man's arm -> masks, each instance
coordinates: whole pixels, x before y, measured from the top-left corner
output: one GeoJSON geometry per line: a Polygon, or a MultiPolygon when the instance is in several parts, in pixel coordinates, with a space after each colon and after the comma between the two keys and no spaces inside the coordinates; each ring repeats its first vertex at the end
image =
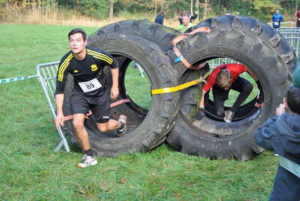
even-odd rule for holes
{"type": "Polygon", "coordinates": [[[57,130],[60,126],[64,126],[64,121],[63,106],[64,98],[64,94],[56,94],[55,96],[55,100],[57,111],[57,115],[55,123],[57,128],[57,130]]]}
{"type": "Polygon", "coordinates": [[[257,78],[256,76],[250,69],[246,68],[246,70],[255,81],[259,90],[259,95],[257,97],[257,103],[254,105],[259,108],[259,107],[263,107],[264,105],[264,94],[261,83],[260,82],[257,78]]]}
{"type": "Polygon", "coordinates": [[[119,81],[119,69],[117,68],[111,68],[112,77],[112,81],[111,96],[110,94],[111,99],[116,99],[118,97],[119,93],[119,85],[118,87],[119,81]]]}
{"type": "Polygon", "coordinates": [[[205,95],[207,92],[206,91],[202,89],[202,94],[201,99],[199,105],[199,107],[203,109],[204,107],[204,99],[205,95]]]}
{"type": "Polygon", "coordinates": [[[110,66],[111,70],[112,78],[112,86],[110,96],[111,99],[113,100],[117,98],[119,94],[119,72],[118,63],[116,59],[109,54],[104,52],[111,60],[109,62],[105,62],[110,66]]]}
{"type": "Polygon", "coordinates": [[[204,63],[201,63],[196,66],[191,66],[187,69],[194,70],[199,70],[207,65],[207,62],[202,62],[204,63]]]}
{"type": "Polygon", "coordinates": [[[69,65],[70,65],[70,61],[73,57],[73,54],[69,53],[65,55],[60,62],[57,74],[56,87],[55,96],[55,100],[57,111],[57,115],[55,123],[58,130],[59,127],[60,129],[60,126],[64,126],[64,116],[63,111],[64,93],[64,89],[67,77],[69,65]]]}
{"type": "Polygon", "coordinates": [[[203,109],[204,107],[204,98],[206,93],[215,85],[216,81],[216,69],[218,68],[215,68],[208,78],[205,84],[203,84],[202,91],[202,95],[199,105],[199,107],[203,109]]]}

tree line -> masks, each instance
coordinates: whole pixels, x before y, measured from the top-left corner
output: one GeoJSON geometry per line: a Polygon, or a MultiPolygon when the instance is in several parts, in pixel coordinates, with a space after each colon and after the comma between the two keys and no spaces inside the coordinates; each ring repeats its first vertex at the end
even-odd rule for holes
{"type": "Polygon", "coordinates": [[[25,12],[30,9],[45,9],[51,7],[55,7],[59,9],[64,9],[71,10],[81,15],[92,17],[98,19],[104,19],[109,17],[120,16],[125,12],[134,15],[138,13],[145,13],[153,15],[157,15],[158,12],[163,9],[167,11],[167,16],[172,18],[177,16],[182,11],[188,11],[192,14],[198,11],[200,19],[204,19],[208,17],[223,15],[226,11],[230,11],[233,14],[245,15],[252,16],[264,21],[270,21],[271,15],[277,7],[286,16],[284,17],[292,18],[300,4],[300,0],[0,0],[0,19],[5,13],[5,7],[10,6],[22,11],[25,12]]]}

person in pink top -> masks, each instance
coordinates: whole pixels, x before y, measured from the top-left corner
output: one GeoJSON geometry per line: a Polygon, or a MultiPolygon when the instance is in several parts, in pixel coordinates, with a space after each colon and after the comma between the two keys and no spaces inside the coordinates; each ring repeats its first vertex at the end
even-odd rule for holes
{"type": "Polygon", "coordinates": [[[296,13],[296,27],[299,28],[300,26],[300,9],[299,7],[296,13]]]}
{"type": "Polygon", "coordinates": [[[258,103],[260,105],[262,104],[263,98],[262,88],[255,75],[244,65],[236,63],[232,63],[230,64],[224,64],[217,67],[213,70],[207,81],[203,86],[202,97],[199,106],[199,110],[195,118],[201,120],[205,116],[204,105],[204,98],[207,93],[212,87],[214,102],[218,116],[223,118],[227,122],[231,122],[233,118],[235,110],[247,99],[253,88],[253,86],[248,80],[243,78],[239,76],[241,73],[248,72],[257,83],[260,90],[261,91],[258,103]],[[240,93],[232,107],[228,111],[224,111],[224,103],[228,98],[228,94],[232,88],[240,93]]]}

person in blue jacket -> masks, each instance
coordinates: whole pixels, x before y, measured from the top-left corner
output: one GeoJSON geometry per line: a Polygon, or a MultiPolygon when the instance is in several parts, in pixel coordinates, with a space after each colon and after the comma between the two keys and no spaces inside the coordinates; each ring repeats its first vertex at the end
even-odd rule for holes
{"type": "Polygon", "coordinates": [[[283,16],[279,11],[279,9],[276,9],[276,10],[272,17],[273,27],[275,29],[281,28],[280,27],[281,23],[283,20],[283,16]]]}
{"type": "Polygon", "coordinates": [[[164,10],[163,9],[155,19],[155,23],[157,23],[163,25],[164,23],[164,19],[166,16],[166,11],[164,10]]]}
{"type": "Polygon", "coordinates": [[[300,89],[291,84],[288,90],[286,97],[281,105],[277,108],[276,113],[277,115],[267,120],[254,134],[255,141],[260,146],[268,150],[273,150],[279,154],[280,162],[274,182],[272,191],[269,200],[274,201],[300,201],[300,89]],[[285,112],[286,108],[291,112],[285,112]]]}

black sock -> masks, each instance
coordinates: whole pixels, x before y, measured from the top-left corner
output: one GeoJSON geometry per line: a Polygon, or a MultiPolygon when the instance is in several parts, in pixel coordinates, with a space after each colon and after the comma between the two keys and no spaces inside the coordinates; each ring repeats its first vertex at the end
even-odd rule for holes
{"type": "Polygon", "coordinates": [[[89,150],[85,150],[83,151],[84,153],[85,154],[89,156],[93,156],[93,150],[91,149],[87,149],[89,150]]]}

